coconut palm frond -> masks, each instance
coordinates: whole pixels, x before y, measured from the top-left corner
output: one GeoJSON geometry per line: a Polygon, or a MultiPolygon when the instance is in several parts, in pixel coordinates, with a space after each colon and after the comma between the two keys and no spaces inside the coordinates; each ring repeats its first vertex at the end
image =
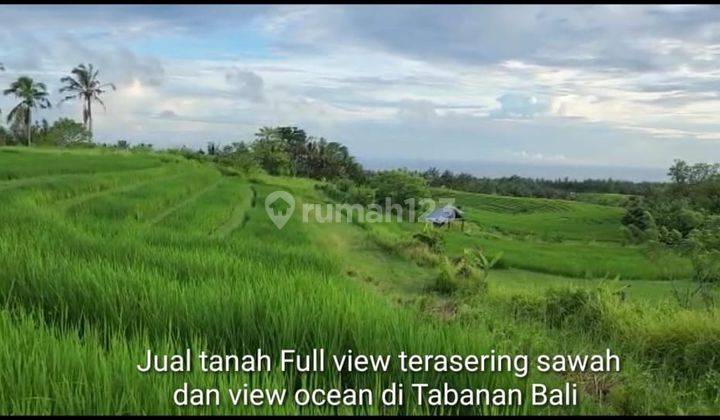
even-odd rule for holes
{"type": "Polygon", "coordinates": [[[61,82],[66,84],[60,88],[60,93],[66,93],[70,92],[75,94],[65,97],[61,102],[67,101],[71,99],[77,99],[82,101],[83,107],[82,115],[84,124],[88,130],[92,135],[92,103],[96,102],[100,104],[106,109],[104,102],[99,97],[107,91],[103,90],[107,87],[116,90],[115,85],[111,83],[101,83],[98,79],[99,69],[95,69],[92,64],[80,64],[72,69],[70,74],[75,77],[69,76],[61,78],[61,82]]]}
{"type": "Polygon", "coordinates": [[[9,123],[20,120],[21,117],[23,121],[24,119],[25,108],[23,103],[20,103],[12,109],[9,113],[7,117],[7,122],[9,123]]]}
{"type": "Polygon", "coordinates": [[[98,97],[94,97],[93,99],[97,102],[101,104],[104,110],[106,110],[107,109],[103,101],[98,97]]]}
{"type": "Polygon", "coordinates": [[[8,121],[23,122],[27,131],[27,145],[31,145],[31,135],[32,131],[31,122],[31,114],[33,108],[47,108],[51,107],[45,83],[35,82],[31,77],[23,76],[11,83],[10,88],[3,91],[3,95],[13,95],[20,100],[19,104],[15,106],[8,116],[8,121]]]}

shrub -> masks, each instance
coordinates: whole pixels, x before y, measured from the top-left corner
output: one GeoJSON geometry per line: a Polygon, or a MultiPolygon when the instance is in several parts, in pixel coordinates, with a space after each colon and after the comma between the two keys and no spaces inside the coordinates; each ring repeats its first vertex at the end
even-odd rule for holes
{"type": "Polygon", "coordinates": [[[720,216],[710,216],[702,227],[693,229],[687,237],[685,242],[688,249],[696,251],[716,250],[720,250],[720,216]]]}
{"type": "Polygon", "coordinates": [[[439,231],[430,227],[426,225],[421,232],[416,233],[412,236],[417,242],[426,246],[431,252],[436,253],[442,253],[444,246],[444,244],[442,236],[439,231]]]}
{"type": "Polygon", "coordinates": [[[363,206],[367,206],[373,203],[375,198],[375,190],[369,186],[355,185],[353,181],[348,179],[341,179],[333,183],[329,182],[320,184],[316,184],[315,188],[322,191],[330,198],[334,201],[339,203],[358,204],[363,206]]]}
{"type": "Polygon", "coordinates": [[[674,229],[669,229],[664,226],[660,226],[658,230],[658,240],[662,243],[672,246],[678,246],[682,241],[682,234],[678,230],[674,229]]]}
{"type": "Polygon", "coordinates": [[[703,251],[695,253],[691,256],[693,267],[693,280],[698,283],[696,291],[700,298],[707,308],[714,307],[716,297],[714,292],[720,283],[720,250],[711,250],[709,251],[703,251]]]}
{"type": "Polygon", "coordinates": [[[622,224],[626,226],[633,226],[642,231],[646,229],[648,224],[647,213],[642,201],[636,197],[632,197],[629,201],[625,215],[621,219],[622,224]]]}
{"type": "Polygon", "coordinates": [[[407,245],[407,241],[397,235],[388,232],[380,229],[367,229],[367,235],[370,240],[385,250],[396,253],[400,253],[407,245]]]}
{"type": "Polygon", "coordinates": [[[35,142],[38,144],[43,144],[69,147],[76,146],[86,146],[92,144],[92,137],[89,131],[82,124],[67,118],[60,118],[50,126],[45,122],[40,126],[33,126],[35,142]]]}
{"type": "Polygon", "coordinates": [[[602,311],[593,299],[590,291],[583,288],[554,288],[546,291],[545,312],[545,320],[548,326],[556,328],[568,324],[587,326],[593,326],[602,315],[602,311]]]}
{"type": "Polygon", "coordinates": [[[375,191],[373,188],[366,186],[353,186],[349,191],[349,201],[354,204],[360,204],[366,206],[372,204],[375,200],[375,191]]]}
{"type": "Polygon", "coordinates": [[[230,168],[233,172],[241,174],[246,176],[260,172],[260,167],[253,157],[249,152],[245,151],[243,152],[240,151],[216,156],[215,160],[219,167],[230,168]]]}
{"type": "Polygon", "coordinates": [[[375,188],[375,202],[380,205],[397,205],[406,210],[414,212],[416,216],[419,216],[422,209],[420,201],[431,196],[425,179],[421,177],[404,170],[392,170],[377,173],[370,181],[371,186],[375,188]]]}
{"type": "Polygon", "coordinates": [[[545,301],[543,296],[526,294],[513,294],[510,299],[510,308],[513,315],[516,319],[523,320],[532,319],[539,320],[544,317],[544,305],[545,301]]]}
{"type": "Polygon", "coordinates": [[[637,341],[645,359],[656,365],[663,365],[671,371],[676,376],[689,378],[701,376],[708,372],[720,370],[720,320],[716,315],[709,315],[696,312],[683,310],[676,313],[672,319],[661,319],[649,322],[640,330],[634,333],[642,337],[637,341]]]}
{"type": "Polygon", "coordinates": [[[438,265],[441,261],[441,256],[437,253],[431,251],[425,246],[417,243],[405,249],[405,253],[409,258],[416,262],[419,266],[426,267],[434,267],[438,265]]]}
{"type": "Polygon", "coordinates": [[[439,293],[446,294],[452,294],[458,289],[459,285],[455,273],[455,267],[446,257],[442,263],[438,274],[435,279],[432,289],[439,293]]]}
{"type": "Polygon", "coordinates": [[[709,251],[695,254],[692,259],[693,263],[693,280],[702,284],[720,284],[720,251],[716,250],[709,251]]]}
{"type": "Polygon", "coordinates": [[[570,328],[589,333],[601,339],[605,339],[618,332],[628,319],[624,311],[629,308],[621,306],[622,292],[613,286],[605,284],[593,289],[577,287],[556,287],[546,290],[542,296],[537,298],[521,297],[514,297],[511,302],[513,313],[517,316],[529,317],[542,322],[550,328],[570,328]]]}
{"type": "Polygon", "coordinates": [[[491,260],[486,257],[481,249],[465,249],[462,255],[451,260],[446,257],[443,259],[439,274],[435,282],[435,290],[445,293],[449,293],[460,290],[468,294],[485,294],[488,289],[487,279],[489,271],[500,259],[503,254],[499,254],[491,260]]]}

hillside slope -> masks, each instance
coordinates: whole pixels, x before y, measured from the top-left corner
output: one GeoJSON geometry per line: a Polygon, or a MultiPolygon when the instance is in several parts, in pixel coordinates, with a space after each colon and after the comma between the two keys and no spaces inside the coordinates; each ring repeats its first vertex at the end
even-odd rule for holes
{"type": "MultiPolygon", "coordinates": [[[[699,379],[702,375],[677,376],[669,366],[677,361],[663,351],[680,336],[695,353],[680,349],[686,371],[716,353],[718,316],[664,305],[663,310],[618,307],[624,312],[598,313],[589,330],[577,324],[550,325],[531,311],[546,304],[516,293],[521,276],[563,282],[563,278],[516,270],[498,271],[498,278],[510,275],[515,279],[515,288],[494,283],[489,296],[449,297],[426,291],[437,272],[394,250],[379,245],[371,231],[354,224],[303,223],[298,211],[281,231],[274,226],[265,213],[264,198],[275,190],[290,191],[300,203],[323,201],[311,180],[260,176],[248,179],[224,176],[211,165],[163,153],[68,152],[0,148],[0,202],[4,211],[0,232],[0,352],[0,414],[298,413],[315,414],[354,413],[442,414],[467,412],[475,414],[713,412],[712,379],[699,379]],[[148,348],[167,353],[182,352],[187,348],[223,353],[254,353],[259,347],[272,354],[286,347],[305,352],[321,347],[332,353],[396,354],[402,351],[424,354],[543,353],[600,352],[609,345],[622,351],[627,370],[609,379],[602,392],[585,386],[579,407],[554,408],[530,406],[430,407],[409,403],[400,408],[364,407],[297,408],[291,405],[254,408],[219,406],[183,408],[172,405],[171,391],[186,382],[195,387],[242,387],[245,383],[268,387],[332,387],[381,389],[391,382],[446,382],[455,387],[526,389],[532,381],[561,386],[568,377],[533,373],[521,380],[509,372],[493,375],[386,372],[300,375],[275,371],[252,374],[209,375],[196,372],[177,374],[140,374],[135,368],[148,348]],[[606,323],[606,317],[624,314],[620,324],[606,323]],[[703,392],[688,396],[686,383],[703,392]],[[622,340],[629,327],[638,339],[622,340]],[[667,309],[672,307],[674,321],[668,322],[667,309]],[[677,335],[657,330],[658,324],[677,335]]],[[[417,227],[396,224],[371,227],[399,238],[417,227]]],[[[449,252],[462,247],[475,234],[452,232],[448,237],[449,252]]],[[[572,378],[588,386],[587,378],[572,378]]]]}

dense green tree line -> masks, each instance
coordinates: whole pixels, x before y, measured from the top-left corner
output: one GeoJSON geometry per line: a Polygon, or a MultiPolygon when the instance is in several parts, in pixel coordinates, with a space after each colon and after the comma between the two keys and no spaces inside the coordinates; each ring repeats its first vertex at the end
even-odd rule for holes
{"type": "Polygon", "coordinates": [[[676,160],[674,164],[667,172],[672,182],[654,187],[643,197],[633,199],[629,204],[622,221],[626,228],[630,240],[634,242],[648,242],[672,247],[692,257],[694,268],[694,277],[703,287],[720,283],[720,164],[699,163],[691,165],[682,160],[676,160]]]}
{"type": "Polygon", "coordinates": [[[624,181],[609,179],[588,179],[580,181],[566,178],[554,180],[531,178],[516,176],[494,178],[482,177],[477,177],[467,173],[454,173],[448,170],[441,172],[436,168],[431,168],[421,174],[428,180],[430,186],[437,187],[442,187],[471,192],[515,196],[572,199],[575,194],[588,192],[597,193],[613,193],[631,195],[645,195],[655,184],[646,182],[637,183],[630,181],[624,181]]]}
{"type": "Polygon", "coordinates": [[[676,160],[674,165],[667,171],[671,182],[654,186],[643,196],[630,201],[623,223],[641,239],[657,240],[670,245],[675,245],[690,237],[694,231],[715,223],[720,215],[720,164],[711,164],[701,163],[690,165],[682,160],[676,160]]]}
{"type": "Polygon", "coordinates": [[[273,175],[282,175],[306,177],[316,179],[332,180],[344,178],[360,182],[364,177],[363,168],[349,152],[346,146],[339,143],[309,136],[305,131],[296,127],[262,127],[255,135],[254,142],[238,142],[222,147],[214,143],[208,143],[207,154],[219,162],[230,166],[234,166],[246,172],[254,167],[262,168],[266,172],[273,175]]]}

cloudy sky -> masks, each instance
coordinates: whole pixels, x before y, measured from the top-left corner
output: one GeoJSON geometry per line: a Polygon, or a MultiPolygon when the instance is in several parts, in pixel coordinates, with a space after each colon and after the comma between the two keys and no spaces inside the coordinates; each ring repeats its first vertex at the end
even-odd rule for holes
{"type": "MultiPolygon", "coordinates": [[[[675,157],[693,161],[720,161],[720,8],[711,6],[458,6],[0,6],[0,59],[7,71],[0,73],[2,87],[21,74],[46,82],[57,103],[60,77],[81,62],[91,62],[101,69],[101,79],[117,83],[118,91],[106,95],[107,112],[96,110],[96,137],[103,142],[123,138],[154,143],[158,146],[203,145],[208,141],[227,142],[248,139],[262,125],[298,125],[314,135],[344,142],[360,159],[504,162],[519,165],[667,167],[675,157]]],[[[50,120],[62,116],[80,117],[80,104],[67,103],[40,114],[50,120]]],[[[12,107],[12,98],[2,97],[0,109],[12,107]]]]}

